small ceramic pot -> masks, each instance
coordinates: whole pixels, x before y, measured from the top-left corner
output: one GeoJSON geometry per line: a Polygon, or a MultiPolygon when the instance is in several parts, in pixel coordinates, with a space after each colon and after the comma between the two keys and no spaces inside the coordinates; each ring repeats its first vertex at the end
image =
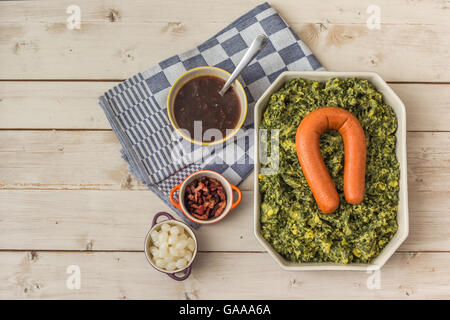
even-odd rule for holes
{"type": "Polygon", "coordinates": [[[187,218],[199,224],[211,224],[216,223],[220,221],[226,217],[230,211],[236,207],[240,202],[242,198],[242,194],[240,190],[234,185],[229,182],[225,177],[218,173],[213,171],[207,170],[202,170],[194,173],[189,176],[181,183],[173,188],[170,193],[170,200],[173,205],[180,209],[184,213],[187,218]],[[202,220],[198,219],[189,213],[184,203],[185,192],[186,188],[189,184],[195,180],[205,176],[210,178],[214,178],[218,180],[223,186],[226,193],[227,203],[225,208],[221,215],[217,217],[206,220],[202,220]],[[237,192],[238,196],[237,200],[233,203],[233,190],[237,192]],[[178,190],[179,192],[178,201],[175,201],[174,194],[178,190]]]}
{"type": "Polygon", "coordinates": [[[191,272],[193,262],[196,256],[197,251],[198,247],[197,243],[197,239],[190,227],[181,221],[175,220],[173,216],[166,212],[160,212],[155,215],[153,220],[151,229],[149,230],[145,239],[145,249],[144,247],[146,257],[151,266],[152,266],[157,270],[168,275],[171,278],[178,281],[182,281],[188,278],[191,272]],[[193,239],[195,243],[195,248],[193,252],[192,257],[187,266],[181,269],[170,271],[165,270],[158,267],[154,264],[151,258],[151,255],[149,251],[152,241],[150,234],[152,231],[160,227],[162,223],[168,223],[171,225],[180,227],[184,229],[193,239]],[[160,222],[157,222],[158,218],[162,216],[169,218],[160,222]],[[181,273],[185,273],[181,276],[176,275],[177,273],[181,273]]]}
{"type": "Polygon", "coordinates": [[[233,84],[232,88],[236,93],[240,103],[241,109],[238,123],[231,133],[219,140],[211,142],[198,141],[187,135],[185,131],[180,129],[175,119],[174,112],[174,104],[176,95],[185,83],[195,78],[203,76],[213,76],[227,81],[231,74],[221,68],[205,66],[207,67],[199,67],[188,70],[179,77],[172,86],[168,94],[167,107],[168,117],[175,130],[185,139],[193,143],[201,145],[214,145],[222,143],[235,135],[243,125],[247,114],[248,104],[245,91],[241,83],[237,79],[233,84]]]}

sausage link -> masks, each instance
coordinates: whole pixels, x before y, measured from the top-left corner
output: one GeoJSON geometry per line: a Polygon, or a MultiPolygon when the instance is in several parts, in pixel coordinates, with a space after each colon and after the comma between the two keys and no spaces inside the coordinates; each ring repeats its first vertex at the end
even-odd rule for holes
{"type": "Polygon", "coordinates": [[[345,198],[348,203],[355,204],[361,203],[364,198],[365,170],[366,162],[366,148],[365,137],[363,129],[357,118],[347,111],[341,108],[335,107],[322,107],[310,113],[303,119],[298,127],[296,135],[296,148],[299,161],[303,172],[319,208],[324,213],[332,213],[339,207],[339,197],[333,182],[328,172],[320,152],[319,140],[322,133],[328,129],[337,130],[343,138],[345,159],[344,170],[344,192],[345,198]]]}

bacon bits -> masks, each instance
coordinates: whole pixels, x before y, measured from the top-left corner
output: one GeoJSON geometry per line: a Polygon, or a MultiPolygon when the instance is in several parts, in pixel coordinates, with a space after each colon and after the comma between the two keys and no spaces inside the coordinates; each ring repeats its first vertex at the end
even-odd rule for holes
{"type": "Polygon", "coordinates": [[[225,191],[221,183],[215,178],[203,177],[193,181],[192,183],[187,186],[185,190],[184,203],[187,210],[194,217],[201,220],[205,220],[218,217],[222,214],[226,206],[227,200],[225,191]]]}

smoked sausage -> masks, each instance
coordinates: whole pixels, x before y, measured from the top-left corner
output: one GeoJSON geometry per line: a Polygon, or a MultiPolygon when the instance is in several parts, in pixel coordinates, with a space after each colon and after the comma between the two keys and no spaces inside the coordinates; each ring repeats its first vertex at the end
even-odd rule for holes
{"type": "Polygon", "coordinates": [[[319,140],[322,133],[329,129],[336,130],[342,135],[344,146],[344,192],[345,198],[348,203],[355,204],[362,203],[364,196],[365,173],[366,159],[366,148],[365,137],[363,129],[357,118],[348,111],[337,107],[322,107],[310,113],[303,119],[298,127],[296,135],[296,148],[299,161],[303,172],[317,204],[320,210],[324,213],[332,213],[339,207],[339,197],[333,182],[328,172],[320,152],[319,140]]]}

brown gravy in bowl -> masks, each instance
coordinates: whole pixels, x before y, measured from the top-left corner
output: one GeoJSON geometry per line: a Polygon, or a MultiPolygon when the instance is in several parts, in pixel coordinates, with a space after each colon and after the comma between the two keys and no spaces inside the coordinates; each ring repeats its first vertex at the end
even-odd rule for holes
{"type": "Polygon", "coordinates": [[[199,137],[194,137],[194,121],[202,121],[202,142],[214,142],[218,137],[204,137],[204,133],[209,129],[216,129],[220,131],[223,138],[226,137],[227,129],[234,129],[237,125],[240,117],[241,109],[239,98],[232,87],[222,96],[218,93],[225,83],[223,79],[213,76],[200,76],[187,81],[177,93],[175,97],[173,114],[176,122],[179,127],[188,131],[191,138],[197,141],[199,137]]]}

